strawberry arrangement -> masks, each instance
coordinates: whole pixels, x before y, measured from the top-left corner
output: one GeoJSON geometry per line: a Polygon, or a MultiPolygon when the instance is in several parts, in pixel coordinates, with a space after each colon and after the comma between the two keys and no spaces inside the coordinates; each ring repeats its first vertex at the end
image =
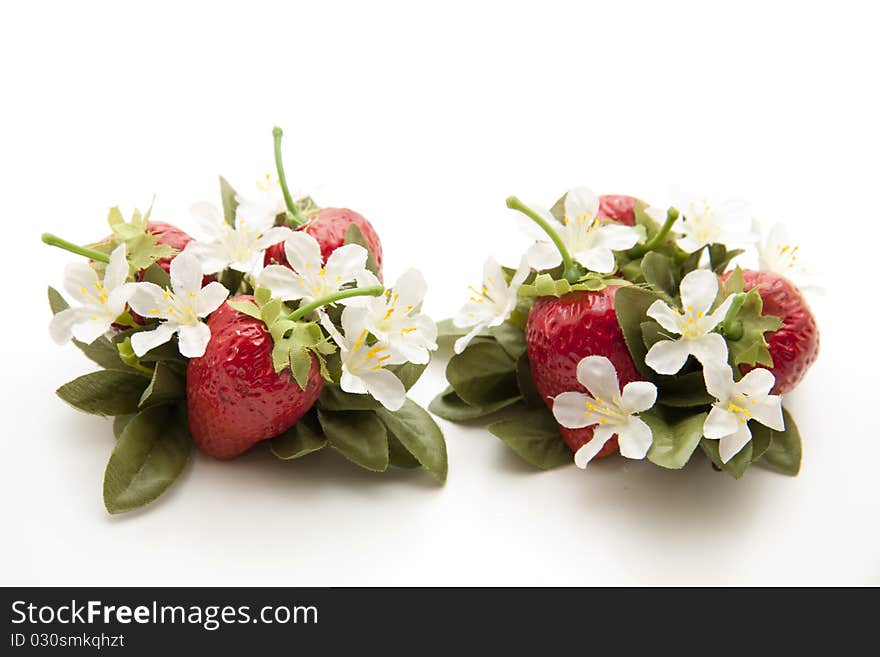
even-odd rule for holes
{"type": "Polygon", "coordinates": [[[429,414],[407,397],[407,391],[418,380],[436,347],[437,325],[420,310],[427,286],[420,272],[410,269],[386,290],[382,275],[383,253],[378,234],[364,216],[344,208],[319,208],[310,197],[294,198],[287,187],[281,155],[281,129],[273,129],[277,181],[267,175],[255,197],[245,199],[220,177],[222,210],[206,202],[194,204],[192,213],[201,223],[205,239],[195,239],[175,226],[151,220],[149,211],[126,220],[116,207],[109,212],[110,237],[84,247],[46,233],[42,241],[82,257],[66,266],[64,286],[72,305],[50,286],[51,336],[60,344],[71,341],[102,369],[61,385],[56,394],[79,411],[112,418],[116,442],[106,469],[102,494],[109,513],[125,512],[151,503],[171,485],[187,465],[194,446],[211,457],[228,461],[265,441],[278,459],[293,460],[330,446],[357,465],[378,473],[393,467],[426,469],[440,482],[446,481],[447,459],[444,437],[429,414]]]}
{"type": "Polygon", "coordinates": [[[491,422],[489,430],[534,467],[547,469],[572,462],[584,469],[590,461],[619,452],[626,458],[645,459],[663,468],[680,469],[700,450],[715,468],[739,479],[752,463],[794,476],[800,471],[801,442],[796,423],[782,405],[782,396],[794,389],[818,355],[819,339],[816,321],[795,281],[809,283],[796,246],[791,246],[777,226],[761,245],[754,224],[744,204],[729,202],[715,207],[700,199],[662,210],[629,196],[597,196],[584,187],[568,191],[550,210],[526,206],[513,196],[506,201],[534,241],[516,269],[501,267],[492,257],[485,263],[482,284],[454,318],[440,323],[440,337],[455,338],[454,353],[445,371],[449,385],[428,407],[435,414],[456,423],[486,417],[506,408],[513,416],[491,422]],[[735,262],[755,256],[745,247],[757,246],[757,269],[744,269],[735,262]]]}

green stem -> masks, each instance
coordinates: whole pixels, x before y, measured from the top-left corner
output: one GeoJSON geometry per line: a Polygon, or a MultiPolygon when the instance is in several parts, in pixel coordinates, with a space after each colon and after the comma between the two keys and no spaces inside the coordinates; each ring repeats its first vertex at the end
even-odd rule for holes
{"type": "Polygon", "coordinates": [[[726,338],[733,341],[741,340],[743,334],[743,323],[737,318],[740,310],[745,300],[745,294],[738,294],[734,299],[721,325],[721,331],[726,338]]]}
{"type": "Polygon", "coordinates": [[[41,238],[44,243],[79,255],[84,256],[96,261],[100,261],[105,263],[109,263],[109,256],[105,253],[89,248],[80,246],[49,233],[44,233],[41,238]]]}
{"type": "Polygon", "coordinates": [[[657,248],[664,242],[676,221],[679,217],[679,213],[676,208],[670,207],[667,212],[667,216],[665,221],[656,235],[650,240],[643,245],[634,247],[630,252],[630,255],[637,257],[645,254],[657,248]]]}
{"type": "Polygon", "coordinates": [[[283,130],[277,126],[273,127],[274,148],[274,153],[276,168],[286,206],[294,221],[298,226],[307,223],[307,220],[296,206],[288,187],[284,171],[281,153],[281,143],[283,135],[283,130]]]}
{"type": "Polygon", "coordinates": [[[385,292],[385,288],[381,284],[372,286],[342,290],[318,299],[299,308],[291,313],[288,317],[289,320],[296,321],[308,314],[321,307],[343,299],[360,296],[379,296],[385,292]]]}
{"type": "Polygon", "coordinates": [[[507,197],[506,203],[507,207],[518,211],[525,215],[538,225],[548,236],[561,255],[563,267],[563,277],[571,283],[574,283],[584,275],[584,271],[578,264],[574,262],[566,246],[558,234],[551,226],[546,219],[530,208],[522,203],[516,196],[507,197]]]}

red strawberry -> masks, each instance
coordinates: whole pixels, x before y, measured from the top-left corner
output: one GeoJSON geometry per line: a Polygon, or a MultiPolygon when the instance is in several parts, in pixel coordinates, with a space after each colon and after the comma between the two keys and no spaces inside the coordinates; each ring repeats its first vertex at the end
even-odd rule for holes
{"type": "MultiPolygon", "coordinates": [[[[224,460],[236,457],[258,442],[281,434],[297,422],[314,405],[324,385],[317,359],[313,356],[306,389],[302,390],[293,379],[289,370],[275,373],[271,356],[273,341],[262,322],[239,312],[225,303],[207,320],[212,335],[203,357],[190,359],[187,371],[187,399],[189,426],[196,446],[208,455],[224,460]]],[[[253,300],[250,295],[241,295],[234,300],[253,300]]]]}
{"type": "Polygon", "coordinates": [[[601,195],[598,218],[608,219],[626,225],[631,226],[635,225],[635,214],[634,210],[635,206],[638,201],[635,197],[623,195],[601,195]]]}
{"type": "MultiPolygon", "coordinates": [[[[779,330],[765,335],[774,365],[771,370],[777,379],[773,392],[777,394],[787,393],[795,387],[818,356],[819,348],[819,335],[816,321],[805,299],[797,287],[786,278],[776,273],[748,270],[743,270],[744,288],[747,291],[757,286],[763,302],[763,314],[777,316],[784,323],[779,330]]],[[[754,368],[741,364],[740,370],[744,373],[754,368]]],[[[730,276],[729,272],[722,277],[725,281],[730,276]]]]}
{"type": "MultiPolygon", "coordinates": [[[[585,356],[598,355],[607,357],[616,368],[621,387],[632,381],[643,380],[636,368],[628,350],[614,310],[614,297],[617,287],[610,286],[596,292],[574,292],[560,298],[542,297],[535,302],[529,313],[526,328],[526,337],[532,376],[541,396],[552,411],[552,398],[566,391],[586,391],[576,378],[577,365],[585,356]]],[[[564,439],[573,452],[593,438],[593,427],[570,429],[559,427],[564,439]]],[[[618,450],[616,436],[597,455],[602,458],[618,450]]]]}
{"type": "MultiPolygon", "coordinates": [[[[358,225],[379,267],[379,277],[381,281],[382,249],[379,237],[372,225],[360,214],[351,210],[342,208],[323,208],[310,218],[309,222],[300,229],[308,233],[316,239],[320,245],[323,258],[325,262],[332,252],[344,244],[345,236],[349,225],[353,223],[358,225]]],[[[269,247],[264,255],[264,264],[278,264],[289,266],[282,243],[269,247]]]]}

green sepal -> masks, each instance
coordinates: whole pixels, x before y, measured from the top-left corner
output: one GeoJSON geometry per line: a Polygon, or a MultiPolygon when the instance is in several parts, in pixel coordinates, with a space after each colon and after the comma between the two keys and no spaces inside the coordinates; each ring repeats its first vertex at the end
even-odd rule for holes
{"type": "Polygon", "coordinates": [[[344,244],[356,244],[363,247],[367,250],[368,256],[366,264],[366,268],[372,273],[377,276],[379,275],[379,266],[375,256],[360,228],[356,223],[353,222],[347,227],[344,239],[344,244]]]}
{"type": "Polygon", "coordinates": [[[104,416],[112,416],[136,413],[139,409],[140,400],[151,379],[132,371],[114,370],[100,370],[77,378],[59,387],[56,392],[60,398],[78,410],[86,413],[104,416]]]}
{"type": "Polygon", "coordinates": [[[270,439],[270,451],[278,458],[284,460],[296,459],[324,448],[328,442],[323,433],[317,417],[317,409],[312,409],[288,430],[282,434],[270,439]]]}
{"type": "Polygon", "coordinates": [[[770,443],[760,459],[755,461],[756,465],[790,476],[795,476],[799,473],[802,456],[802,446],[798,427],[788,411],[783,408],[783,414],[785,430],[781,432],[770,429],[766,430],[770,433],[770,443]]]}
{"type": "Polygon", "coordinates": [[[773,360],[769,350],[769,346],[764,333],[777,331],[784,323],[776,316],[762,314],[763,308],[763,302],[757,287],[745,293],[740,303],[735,304],[724,323],[736,321],[742,326],[741,338],[734,340],[728,338],[729,359],[735,373],[739,373],[739,364],[754,366],[759,364],[771,368],[773,367],[773,360]]]}
{"type": "Polygon", "coordinates": [[[706,412],[691,414],[674,413],[656,405],[654,408],[638,415],[650,427],[653,435],[653,441],[646,457],[654,464],[669,469],[680,469],[687,463],[701,441],[704,423],[707,416],[706,412]]]}
{"type": "Polygon", "coordinates": [[[158,362],[154,370],[152,378],[148,386],[144,391],[139,401],[139,405],[141,409],[148,407],[185,399],[186,395],[186,388],[185,381],[170,367],[166,363],[158,362]]]}
{"type": "Polygon", "coordinates": [[[435,415],[452,422],[460,422],[473,420],[485,417],[514,404],[521,400],[521,396],[516,396],[485,405],[471,405],[460,398],[450,385],[445,390],[436,396],[428,406],[428,410],[435,415]]]}
{"type": "Polygon", "coordinates": [[[550,411],[546,407],[533,409],[512,419],[499,421],[489,425],[488,430],[504,442],[518,455],[531,465],[541,469],[549,469],[573,463],[573,455],[561,435],[559,427],[550,411]]]}
{"type": "Polygon", "coordinates": [[[260,309],[254,302],[247,300],[230,300],[226,302],[226,304],[237,311],[258,320],[262,320],[262,314],[260,309]]]}
{"type": "Polygon", "coordinates": [[[516,379],[516,363],[497,342],[491,341],[471,343],[465,351],[452,357],[446,367],[446,378],[461,399],[470,404],[478,406],[490,405],[507,399],[520,397],[516,379]]]}
{"type": "Polygon", "coordinates": [[[161,495],[178,477],[190,459],[192,441],[183,410],[174,406],[153,406],[142,411],[125,424],[117,441],[105,471],[103,487],[103,496],[106,509],[111,514],[123,513],[146,505],[161,495]]]}
{"type": "Polygon", "coordinates": [[[599,291],[609,286],[625,286],[631,284],[626,279],[608,277],[591,272],[580,278],[577,283],[569,283],[565,278],[554,278],[550,273],[544,273],[537,275],[532,283],[521,285],[518,289],[517,294],[520,299],[530,299],[549,296],[561,297],[572,292],[581,291],[599,291]]]}
{"type": "MultiPolygon", "coordinates": [[[[134,272],[148,268],[158,260],[172,257],[178,253],[177,249],[159,242],[159,236],[155,235],[148,231],[148,223],[151,210],[149,209],[142,215],[139,210],[135,209],[130,221],[126,222],[118,207],[113,207],[108,214],[108,223],[112,231],[112,236],[109,241],[89,246],[103,252],[110,253],[119,245],[124,243],[126,247],[126,255],[130,269],[134,272]]],[[[96,263],[92,263],[97,271],[102,272],[106,267],[105,263],[96,263]]]]}
{"type": "Polygon", "coordinates": [[[381,407],[374,411],[385,427],[389,436],[393,436],[414,458],[440,482],[446,481],[448,466],[446,444],[441,430],[426,411],[410,399],[406,399],[402,408],[393,412],[381,407]]]}
{"type": "Polygon", "coordinates": [[[700,440],[700,446],[703,451],[710,459],[716,469],[723,471],[736,479],[740,479],[748,468],[752,460],[752,444],[750,440],[731,460],[726,463],[722,463],[719,451],[719,440],[712,440],[704,438],[700,440]]]}
{"type": "Polygon", "coordinates": [[[368,470],[379,472],[385,471],[389,464],[389,449],[386,429],[375,413],[368,411],[329,411],[318,408],[317,415],[325,436],[331,446],[352,462],[368,470]]]}
{"type": "Polygon", "coordinates": [[[238,205],[237,193],[227,180],[223,176],[219,176],[219,184],[223,215],[225,220],[230,226],[235,227],[235,218],[238,205]]]}

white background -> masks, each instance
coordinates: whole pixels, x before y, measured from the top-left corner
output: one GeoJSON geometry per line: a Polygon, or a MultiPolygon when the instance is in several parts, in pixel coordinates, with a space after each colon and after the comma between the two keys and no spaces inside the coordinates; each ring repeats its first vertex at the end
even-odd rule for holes
{"type": "MultiPolygon", "coordinates": [[[[2,521],[1,584],[183,585],[880,583],[877,368],[878,137],[877,23],[862,3],[555,3],[524,3],[217,3],[6,3],[0,13],[0,168],[5,266],[2,332],[2,521]],[[382,477],[359,470],[331,451],[292,463],[277,462],[263,448],[227,464],[199,456],[169,493],[147,511],[109,518],[101,504],[101,473],[114,443],[109,422],[74,412],[52,394],[57,386],[91,368],[75,347],[56,348],[47,335],[46,284],[59,285],[67,255],[38,243],[43,230],[84,243],[102,237],[109,206],[146,207],[156,193],[155,217],[190,228],[189,203],[216,196],[216,175],[222,173],[244,192],[271,167],[271,126],[285,127],[288,177],[324,205],[350,206],[366,215],[382,233],[389,280],[413,264],[432,282],[426,309],[439,319],[454,313],[489,252],[512,262],[526,245],[503,202],[508,194],[548,204],[575,183],[664,203],[675,190],[749,199],[761,220],[786,222],[825,279],[828,294],[812,303],[822,326],[822,357],[787,403],[799,422],[806,446],[802,474],[795,480],[756,469],[736,483],[698,461],[679,474],[618,457],[580,470],[531,471],[483,428],[442,424],[448,439],[450,473],[446,487],[435,486],[427,475],[395,471],[382,477]]],[[[413,393],[425,405],[443,385],[441,356],[413,393]]]]}

